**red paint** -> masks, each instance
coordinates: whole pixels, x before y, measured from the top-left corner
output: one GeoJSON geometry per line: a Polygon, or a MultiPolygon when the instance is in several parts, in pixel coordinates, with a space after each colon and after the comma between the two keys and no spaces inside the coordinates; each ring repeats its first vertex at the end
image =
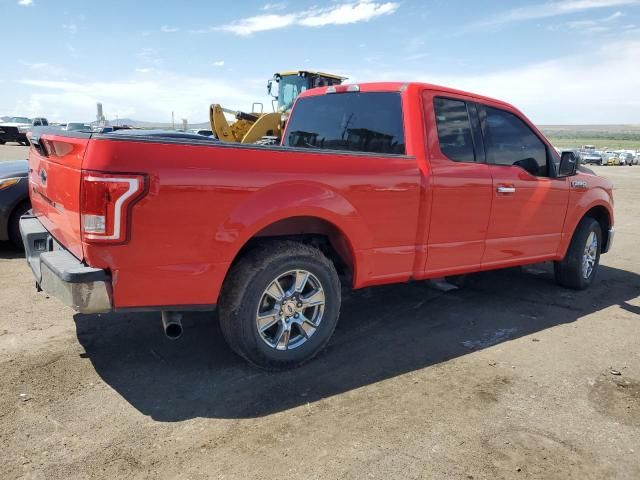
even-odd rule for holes
{"type": "MultiPolygon", "coordinates": [[[[407,156],[374,156],[280,149],[255,149],[250,146],[231,147],[70,138],[47,133],[44,138],[59,145],[62,156],[41,157],[32,147],[30,155],[32,200],[36,214],[57,240],[89,265],[107,269],[112,273],[115,308],[215,304],[230,264],[244,244],[255,235],[286,233],[327,233],[336,247],[353,265],[354,288],[466,272],[563,257],[576,224],[592,206],[604,206],[612,220],[611,184],[605,179],[584,173],[568,179],[534,178],[519,168],[451,162],[440,152],[431,98],[436,94],[467,99],[506,109],[525,119],[519,111],[505,103],[454,90],[422,84],[380,83],[359,85],[361,91],[402,91],[407,156]],[[117,244],[82,241],[80,226],[80,190],[82,170],[146,176],[146,193],[128,209],[127,241],[117,244]],[[576,179],[586,180],[590,187],[584,191],[572,191],[569,184],[576,179]],[[510,196],[496,193],[497,185],[515,185],[516,193],[510,196]],[[42,187],[38,174],[41,168],[47,169],[48,187],[42,187]]],[[[301,97],[325,94],[326,88],[305,91],[301,97]]]]}

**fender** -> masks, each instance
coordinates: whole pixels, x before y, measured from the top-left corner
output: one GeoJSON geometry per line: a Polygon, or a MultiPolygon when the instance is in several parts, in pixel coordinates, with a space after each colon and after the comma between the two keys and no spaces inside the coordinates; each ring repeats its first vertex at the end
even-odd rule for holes
{"type": "Polygon", "coordinates": [[[365,271],[365,257],[361,252],[371,247],[371,233],[355,207],[340,194],[326,185],[313,182],[301,181],[276,183],[260,189],[231,212],[228,217],[218,228],[215,240],[217,244],[224,243],[229,247],[224,254],[228,262],[232,261],[247,242],[263,229],[279,221],[294,217],[314,217],[328,222],[343,234],[350,248],[354,264],[354,280],[360,276],[358,272],[365,271]],[[358,245],[357,250],[353,245],[358,245]]]}
{"type": "Polygon", "coordinates": [[[587,190],[577,190],[572,188],[570,192],[569,203],[561,240],[558,249],[558,257],[563,259],[565,255],[578,224],[588,211],[596,207],[603,207],[607,212],[609,217],[610,225],[613,226],[614,220],[612,205],[613,200],[605,188],[599,186],[595,186],[587,190]]]}

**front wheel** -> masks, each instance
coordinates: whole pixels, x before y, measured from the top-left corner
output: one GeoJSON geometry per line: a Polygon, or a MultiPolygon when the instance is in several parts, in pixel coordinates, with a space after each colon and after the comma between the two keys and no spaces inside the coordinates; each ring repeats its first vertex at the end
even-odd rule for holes
{"type": "Polygon", "coordinates": [[[335,329],[339,316],[341,300],[340,282],[333,263],[318,249],[294,241],[269,241],[249,252],[233,266],[223,287],[219,303],[219,315],[222,333],[231,348],[254,365],[269,370],[282,370],[299,366],[313,358],[326,346],[335,329]]]}
{"type": "Polygon", "coordinates": [[[562,261],[555,262],[554,267],[556,281],[561,285],[569,288],[578,289],[585,289],[590,286],[594,279],[598,269],[602,242],[602,232],[600,224],[594,219],[590,217],[585,217],[580,222],[575,231],[566,255],[562,261]]]}

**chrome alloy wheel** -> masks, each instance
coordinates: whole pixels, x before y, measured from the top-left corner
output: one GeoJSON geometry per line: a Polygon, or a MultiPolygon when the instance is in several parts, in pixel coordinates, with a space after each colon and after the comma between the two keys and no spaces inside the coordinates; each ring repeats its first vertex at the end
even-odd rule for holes
{"type": "Polygon", "coordinates": [[[304,344],[315,333],[321,322],[325,306],[325,295],[321,283],[315,275],[305,270],[293,270],[282,274],[272,281],[263,292],[257,309],[256,320],[257,330],[262,340],[269,346],[277,350],[288,350],[296,348],[304,344]]]}
{"type": "Polygon", "coordinates": [[[589,235],[587,239],[583,254],[582,264],[582,268],[583,278],[587,279],[591,276],[594,269],[597,258],[598,244],[598,239],[596,233],[592,231],[589,235]]]}

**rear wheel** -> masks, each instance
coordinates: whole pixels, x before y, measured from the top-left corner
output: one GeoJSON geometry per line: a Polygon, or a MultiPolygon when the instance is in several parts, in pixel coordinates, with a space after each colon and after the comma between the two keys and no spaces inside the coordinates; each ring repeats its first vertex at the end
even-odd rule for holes
{"type": "Polygon", "coordinates": [[[561,285],[569,288],[578,289],[584,289],[590,286],[594,279],[599,265],[602,237],[602,232],[599,222],[590,217],[586,217],[581,220],[577,227],[566,255],[564,259],[559,262],[555,262],[554,266],[556,281],[561,285]]]}
{"type": "Polygon", "coordinates": [[[296,367],[310,360],[325,347],[335,329],[339,315],[341,299],[340,282],[333,263],[317,249],[301,243],[289,241],[270,241],[249,252],[233,266],[223,287],[219,304],[219,315],[222,332],[230,347],[254,365],[269,370],[281,370],[296,367]]]}

